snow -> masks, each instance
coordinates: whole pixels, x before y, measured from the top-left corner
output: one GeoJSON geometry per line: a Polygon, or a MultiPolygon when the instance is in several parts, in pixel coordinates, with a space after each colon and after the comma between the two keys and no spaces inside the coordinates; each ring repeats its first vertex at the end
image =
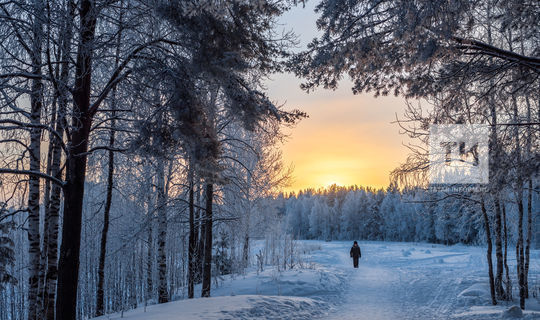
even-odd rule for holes
{"type": "MultiPolygon", "coordinates": [[[[358,270],[353,268],[349,254],[350,242],[302,241],[304,246],[321,249],[303,255],[300,267],[296,266],[293,270],[279,271],[274,267],[266,266],[264,272],[249,271],[244,275],[228,276],[218,281],[218,287],[213,283],[212,298],[198,298],[190,300],[182,300],[160,305],[148,306],[146,312],[141,308],[123,313],[124,319],[133,320],[144,319],[163,320],[186,319],[337,319],[341,320],[428,319],[471,319],[475,320],[492,319],[511,319],[521,316],[514,306],[517,302],[501,302],[496,306],[491,306],[487,276],[487,267],[484,248],[458,245],[450,246],[411,243],[371,242],[360,242],[362,256],[358,270]]],[[[532,298],[527,301],[527,309],[523,311],[522,319],[540,319],[540,303],[532,298]]],[[[540,275],[540,261],[538,251],[534,250],[531,255],[530,279],[537,279],[540,275]]],[[[120,315],[116,314],[99,318],[100,320],[119,319],[120,315]]],[[[515,270],[515,261],[509,260],[510,270],[515,270]]],[[[516,256],[509,251],[508,257],[516,256]]]]}
{"type": "Polygon", "coordinates": [[[284,314],[295,319],[311,319],[315,316],[322,314],[321,302],[309,298],[254,295],[243,295],[241,296],[226,296],[177,301],[159,305],[148,306],[146,312],[141,308],[123,313],[123,315],[117,314],[95,318],[105,320],[105,319],[154,320],[180,320],[203,319],[207,320],[218,319],[279,319],[284,314]]]}
{"type": "Polygon", "coordinates": [[[513,305],[515,306],[512,306],[508,309],[503,312],[502,317],[502,318],[507,319],[518,318],[522,318],[523,316],[523,312],[520,307],[513,305]]]}
{"type": "Polygon", "coordinates": [[[479,283],[473,285],[461,292],[458,296],[459,297],[485,297],[489,296],[490,293],[488,291],[487,285],[479,284],[479,283]]]}

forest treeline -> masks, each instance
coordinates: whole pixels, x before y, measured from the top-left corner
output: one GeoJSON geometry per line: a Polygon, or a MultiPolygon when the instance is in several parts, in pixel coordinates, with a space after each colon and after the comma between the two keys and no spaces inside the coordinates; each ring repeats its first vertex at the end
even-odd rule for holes
{"type": "MultiPolygon", "coordinates": [[[[354,186],[346,187],[333,185],[323,189],[308,189],[286,195],[284,199],[278,200],[280,211],[284,217],[287,232],[297,239],[342,240],[358,240],[424,242],[452,245],[459,243],[469,245],[486,245],[486,234],[481,206],[468,200],[469,192],[464,192],[460,198],[456,192],[452,197],[447,197],[448,193],[442,190],[436,192],[419,188],[400,190],[396,188],[378,189],[354,186]]],[[[504,246],[513,248],[517,242],[517,206],[509,197],[504,203],[504,246]]],[[[534,220],[531,226],[533,231],[531,241],[534,248],[538,248],[540,243],[540,221],[534,220]]],[[[531,207],[537,208],[540,198],[536,194],[532,199],[531,207]]],[[[494,204],[486,204],[486,210],[493,212],[494,204]]],[[[522,199],[526,205],[528,198],[522,199]]],[[[491,218],[489,224],[494,224],[491,218]]]]}

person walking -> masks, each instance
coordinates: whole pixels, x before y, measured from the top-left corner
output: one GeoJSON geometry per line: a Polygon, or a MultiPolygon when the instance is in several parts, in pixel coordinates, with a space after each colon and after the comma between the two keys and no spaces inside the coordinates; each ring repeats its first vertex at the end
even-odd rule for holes
{"type": "Polygon", "coordinates": [[[354,268],[358,268],[359,257],[360,259],[361,257],[361,251],[357,241],[354,241],[354,243],[350,251],[350,257],[353,258],[353,262],[354,268]]]}

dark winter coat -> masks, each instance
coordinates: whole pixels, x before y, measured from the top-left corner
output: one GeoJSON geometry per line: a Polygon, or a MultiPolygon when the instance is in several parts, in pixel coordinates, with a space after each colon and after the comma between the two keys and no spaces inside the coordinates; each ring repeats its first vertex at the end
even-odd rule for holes
{"type": "Polygon", "coordinates": [[[350,251],[350,257],[355,258],[357,259],[361,257],[361,251],[359,246],[353,246],[350,251]]]}

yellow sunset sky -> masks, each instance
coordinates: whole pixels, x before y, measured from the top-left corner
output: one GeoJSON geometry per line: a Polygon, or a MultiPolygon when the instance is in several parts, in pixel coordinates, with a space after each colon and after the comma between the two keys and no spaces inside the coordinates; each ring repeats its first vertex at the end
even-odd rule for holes
{"type": "MultiPolygon", "coordinates": [[[[395,96],[374,98],[372,93],[352,95],[350,80],[344,79],[336,91],[320,88],[308,94],[300,89],[301,80],[290,74],[276,74],[266,84],[270,98],[280,104],[285,103],[286,109],[300,109],[308,113],[309,118],[302,120],[293,130],[286,130],[291,135],[282,148],[284,163],[294,165],[293,182],[285,191],[296,191],[310,187],[316,188],[328,186],[334,183],[341,185],[357,185],[377,187],[386,187],[389,183],[389,173],[401,163],[405,161],[408,150],[403,144],[409,141],[405,135],[400,134],[398,124],[392,124],[397,114],[400,118],[405,107],[405,99],[395,96]]],[[[318,33],[315,26],[316,16],[313,11],[314,2],[308,3],[305,8],[296,8],[286,14],[280,21],[284,30],[293,30],[299,37],[301,49],[318,33]]]]}

